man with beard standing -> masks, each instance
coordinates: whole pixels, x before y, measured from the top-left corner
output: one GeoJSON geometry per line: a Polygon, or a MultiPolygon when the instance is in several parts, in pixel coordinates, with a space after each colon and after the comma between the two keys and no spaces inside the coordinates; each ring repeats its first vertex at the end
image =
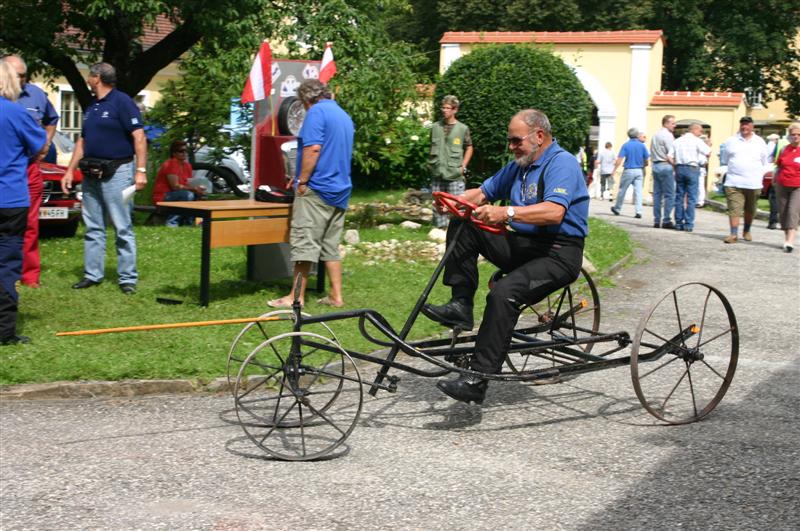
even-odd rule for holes
{"type": "MultiPolygon", "coordinates": [[[[477,261],[480,254],[500,269],[505,276],[496,282],[487,296],[486,307],[475,344],[475,353],[470,362],[472,371],[494,374],[500,371],[515,326],[523,307],[538,302],[554,291],[569,284],[579,276],[585,237],[588,233],[589,196],[581,168],[575,157],[560,147],[552,136],[550,122],[545,114],[535,109],[527,109],[515,114],[508,127],[508,145],[516,158],[478,188],[466,190],[462,198],[480,206],[473,212],[476,218],[487,224],[506,225],[509,230],[504,234],[490,234],[461,219],[452,219],[447,235],[448,246],[456,245],[445,265],[444,284],[451,287],[452,299],[443,305],[426,304],[421,311],[429,318],[448,327],[469,330],[473,329],[473,299],[479,280],[477,261]],[[508,199],[510,206],[495,206],[492,202],[508,199]],[[452,241],[458,231],[460,235],[457,241],[452,241]],[[454,230],[466,222],[461,231],[454,230]]],[[[437,387],[449,396],[460,401],[483,403],[488,381],[472,374],[461,374],[457,379],[439,381],[437,387]]]]}

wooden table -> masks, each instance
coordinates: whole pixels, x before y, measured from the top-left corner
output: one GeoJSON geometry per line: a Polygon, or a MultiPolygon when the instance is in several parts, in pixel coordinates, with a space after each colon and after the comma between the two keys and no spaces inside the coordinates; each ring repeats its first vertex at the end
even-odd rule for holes
{"type": "MultiPolygon", "coordinates": [[[[219,200],[215,201],[163,202],[157,203],[158,213],[198,217],[202,219],[200,290],[200,304],[208,307],[209,295],[211,249],[222,247],[284,243],[289,241],[289,224],[291,209],[291,204],[268,203],[251,200],[219,200]]],[[[324,291],[324,266],[320,261],[317,283],[317,290],[324,291]]],[[[248,251],[248,262],[251,255],[248,251]]]]}

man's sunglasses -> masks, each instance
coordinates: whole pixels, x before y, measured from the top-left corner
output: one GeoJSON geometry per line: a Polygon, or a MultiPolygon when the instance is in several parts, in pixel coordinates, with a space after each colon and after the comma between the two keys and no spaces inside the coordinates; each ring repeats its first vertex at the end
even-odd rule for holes
{"type": "Polygon", "coordinates": [[[507,141],[509,145],[513,146],[517,146],[521,145],[524,141],[524,140],[528,138],[538,131],[539,131],[539,129],[535,129],[537,130],[532,131],[527,135],[523,137],[507,137],[507,141]]]}

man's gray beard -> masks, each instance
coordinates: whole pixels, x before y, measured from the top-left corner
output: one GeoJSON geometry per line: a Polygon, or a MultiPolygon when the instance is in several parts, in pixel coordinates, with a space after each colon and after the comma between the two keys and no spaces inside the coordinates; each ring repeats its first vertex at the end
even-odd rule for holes
{"type": "Polygon", "coordinates": [[[515,159],[515,163],[522,168],[526,168],[528,166],[532,163],[539,150],[539,146],[536,146],[531,153],[515,159]]]}

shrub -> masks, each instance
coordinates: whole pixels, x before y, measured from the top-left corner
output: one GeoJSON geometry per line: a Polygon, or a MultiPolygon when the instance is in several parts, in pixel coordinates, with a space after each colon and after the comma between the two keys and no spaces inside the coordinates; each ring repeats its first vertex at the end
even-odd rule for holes
{"type": "Polygon", "coordinates": [[[427,164],[430,147],[430,130],[424,125],[423,117],[415,111],[404,111],[389,122],[383,132],[383,136],[377,141],[371,154],[377,169],[369,174],[357,171],[354,176],[354,186],[361,188],[401,189],[410,188],[419,188],[426,185],[430,179],[427,164]]]}
{"type": "Polygon", "coordinates": [[[515,113],[526,108],[537,108],[547,114],[553,127],[553,134],[564,149],[575,153],[583,145],[590,126],[592,105],[591,100],[572,70],[550,51],[530,45],[487,45],[478,48],[453,63],[437,85],[434,96],[436,104],[447,94],[454,94],[461,102],[458,118],[469,126],[475,151],[472,168],[482,176],[492,174],[508,161],[509,155],[506,139],[508,122],[515,113]]]}

